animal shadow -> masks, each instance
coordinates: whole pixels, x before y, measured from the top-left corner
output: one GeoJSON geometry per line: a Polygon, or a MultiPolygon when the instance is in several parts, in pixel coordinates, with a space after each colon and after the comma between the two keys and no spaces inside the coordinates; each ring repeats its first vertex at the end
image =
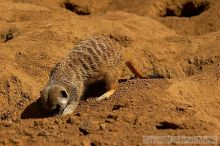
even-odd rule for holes
{"type": "MultiPolygon", "coordinates": [[[[20,119],[32,119],[43,118],[47,118],[52,116],[56,116],[52,113],[48,113],[44,108],[41,103],[40,98],[38,98],[38,100],[34,102],[27,106],[23,112],[22,113],[20,117],[22,118],[20,119]]],[[[89,98],[93,98],[98,97],[105,93],[107,91],[106,89],[106,85],[105,81],[101,80],[87,86],[87,89],[84,94],[82,100],[85,100],[89,98]]]]}
{"type": "Polygon", "coordinates": [[[34,102],[27,106],[23,112],[22,113],[20,117],[22,118],[20,119],[28,119],[32,118],[30,119],[42,118],[46,118],[52,116],[52,114],[48,113],[43,107],[40,101],[40,97],[38,100],[34,102]]]}

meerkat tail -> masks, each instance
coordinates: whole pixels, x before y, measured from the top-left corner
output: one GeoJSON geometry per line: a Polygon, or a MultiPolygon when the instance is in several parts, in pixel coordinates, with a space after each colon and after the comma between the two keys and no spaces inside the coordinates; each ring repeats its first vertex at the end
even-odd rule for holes
{"type": "Polygon", "coordinates": [[[99,101],[107,99],[112,95],[114,94],[115,90],[116,89],[111,89],[113,90],[110,90],[105,93],[96,99],[96,101],[99,101]]]}
{"type": "Polygon", "coordinates": [[[134,50],[130,49],[131,50],[126,50],[124,53],[124,59],[125,63],[124,61],[125,64],[133,74],[137,77],[142,78],[146,78],[140,70],[139,64],[138,64],[136,59],[139,57],[137,53],[136,55],[136,51],[135,53],[134,50]]]}
{"type": "Polygon", "coordinates": [[[124,63],[128,66],[127,67],[131,70],[131,72],[135,74],[135,76],[136,76],[143,79],[143,78],[147,78],[143,76],[141,72],[141,71],[138,70],[137,68],[138,68],[134,61],[128,61],[124,63]]]}

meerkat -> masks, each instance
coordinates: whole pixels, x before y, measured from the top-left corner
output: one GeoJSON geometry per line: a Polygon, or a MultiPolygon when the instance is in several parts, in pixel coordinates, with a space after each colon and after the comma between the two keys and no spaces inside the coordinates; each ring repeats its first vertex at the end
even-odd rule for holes
{"type": "Polygon", "coordinates": [[[71,114],[75,109],[79,102],[82,98],[83,94],[86,89],[86,86],[99,80],[103,80],[106,82],[106,86],[107,92],[102,95],[95,100],[99,101],[108,98],[113,94],[117,88],[118,84],[118,80],[121,75],[123,65],[126,64],[133,73],[139,77],[143,78],[139,72],[135,69],[131,62],[127,61],[125,58],[125,48],[123,47],[117,42],[115,40],[105,36],[95,36],[86,39],[80,42],[72,49],[68,55],[55,65],[51,72],[48,82],[45,87],[41,92],[41,100],[43,105],[46,110],[54,113],[64,115],[71,114]]]}

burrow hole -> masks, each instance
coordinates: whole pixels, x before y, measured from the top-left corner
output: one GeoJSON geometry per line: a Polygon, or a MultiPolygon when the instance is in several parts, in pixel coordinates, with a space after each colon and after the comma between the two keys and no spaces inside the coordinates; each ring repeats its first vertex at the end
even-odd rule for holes
{"type": "Polygon", "coordinates": [[[77,14],[78,15],[90,15],[90,11],[89,11],[88,7],[83,7],[73,3],[74,2],[72,2],[68,0],[66,1],[65,2],[61,4],[61,6],[68,10],[77,14]]]}
{"type": "Polygon", "coordinates": [[[190,17],[200,15],[200,14],[208,9],[209,9],[209,7],[210,3],[206,1],[192,0],[193,1],[188,1],[179,6],[171,7],[166,7],[165,14],[162,15],[163,17],[170,16],[187,17],[190,17]]]}
{"type": "Polygon", "coordinates": [[[12,29],[8,30],[7,32],[0,34],[0,39],[3,40],[1,41],[5,43],[11,40],[15,37],[16,30],[12,29]]]}

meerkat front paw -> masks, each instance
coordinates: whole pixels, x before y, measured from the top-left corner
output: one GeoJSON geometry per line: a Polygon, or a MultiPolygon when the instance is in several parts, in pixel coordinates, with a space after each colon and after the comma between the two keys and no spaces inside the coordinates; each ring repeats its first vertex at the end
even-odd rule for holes
{"type": "Polygon", "coordinates": [[[78,102],[73,102],[75,103],[71,103],[67,105],[67,106],[63,111],[61,115],[68,115],[73,113],[76,108],[78,104],[78,102]]]}

